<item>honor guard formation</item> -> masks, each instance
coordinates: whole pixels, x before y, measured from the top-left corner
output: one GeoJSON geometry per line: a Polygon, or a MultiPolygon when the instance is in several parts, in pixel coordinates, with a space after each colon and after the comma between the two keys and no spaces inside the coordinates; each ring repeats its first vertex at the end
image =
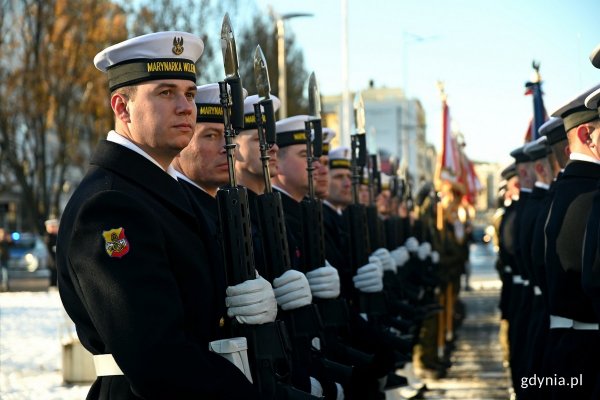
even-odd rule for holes
{"type": "MultiPolygon", "coordinates": [[[[115,126],[94,150],[88,171],[62,213],[56,246],[57,279],[61,299],[84,347],[92,353],[97,376],[87,399],[384,399],[391,389],[397,398],[422,398],[428,389],[422,379],[443,379],[451,365],[450,358],[464,310],[458,296],[469,255],[470,220],[460,213],[465,186],[455,182],[426,183],[413,190],[407,171],[394,164],[389,175],[381,171],[376,149],[367,147],[364,106],[359,92],[354,102],[354,129],[350,146],[332,147],[336,133],[322,122],[319,89],[314,72],[308,80],[308,113],[275,120],[281,101],[271,93],[267,61],[258,45],[253,59],[256,87],[242,86],[235,39],[230,20],[226,14],[221,29],[224,80],[197,87],[198,63],[205,47],[201,38],[178,30],[147,34],[110,46],[96,55],[94,65],[107,75],[115,126]]],[[[498,269],[503,281],[501,303],[503,340],[517,398],[600,399],[600,185],[600,90],[596,86],[568,102],[538,129],[540,137],[511,152],[516,162],[501,173],[505,181],[497,223],[499,246],[498,269]],[[537,377],[583,377],[577,388],[553,387],[523,389],[522,378],[537,377]]],[[[600,68],[599,48],[591,59],[600,68]]]]}
{"type": "MultiPolygon", "coordinates": [[[[499,206],[494,223],[496,228],[499,248],[497,267],[503,283],[501,294],[501,335],[506,365],[510,367],[513,388],[517,399],[600,399],[600,319],[600,84],[576,94],[548,117],[541,116],[536,136],[511,152],[514,162],[502,171],[503,184],[499,194],[499,206]]],[[[591,53],[590,60],[596,68],[600,68],[600,45],[591,53]]],[[[527,85],[539,87],[540,80],[527,85]]]]}

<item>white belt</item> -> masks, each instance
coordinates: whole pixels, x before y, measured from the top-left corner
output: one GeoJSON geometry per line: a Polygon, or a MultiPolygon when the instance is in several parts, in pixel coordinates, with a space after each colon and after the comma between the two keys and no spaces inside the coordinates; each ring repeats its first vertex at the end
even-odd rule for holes
{"type": "Polygon", "coordinates": [[[504,265],[504,272],[507,273],[512,273],[512,268],[510,266],[506,265],[505,267],[504,265]]]}
{"type": "Polygon", "coordinates": [[[533,286],[534,294],[537,296],[542,295],[542,292],[540,287],[536,285],[533,286]]]}
{"type": "Polygon", "coordinates": [[[523,286],[529,286],[530,282],[529,280],[522,280],[523,286]]]}
{"type": "Polygon", "coordinates": [[[102,354],[98,355],[94,355],[93,358],[96,374],[98,377],[105,376],[124,375],[122,371],[113,358],[112,354],[102,354]]]}
{"type": "Polygon", "coordinates": [[[519,275],[513,275],[513,284],[523,284],[523,280],[521,276],[519,275]]]}
{"type": "Polygon", "coordinates": [[[553,315],[550,315],[550,329],[569,328],[576,330],[600,330],[600,324],[596,323],[585,323],[562,317],[553,315]]]}

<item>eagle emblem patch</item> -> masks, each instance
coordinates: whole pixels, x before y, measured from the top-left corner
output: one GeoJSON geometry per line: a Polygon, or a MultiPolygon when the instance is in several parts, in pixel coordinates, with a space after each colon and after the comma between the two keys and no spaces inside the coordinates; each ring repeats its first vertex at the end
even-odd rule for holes
{"type": "Polygon", "coordinates": [[[183,37],[178,37],[180,38],[174,37],[173,41],[173,45],[172,50],[173,54],[177,55],[181,55],[182,54],[184,50],[183,43],[183,37]]]}
{"type": "Polygon", "coordinates": [[[102,235],[105,241],[105,249],[107,253],[110,257],[115,257],[120,258],[127,254],[129,250],[129,243],[126,237],[125,238],[124,228],[121,227],[102,232],[102,235]]]}

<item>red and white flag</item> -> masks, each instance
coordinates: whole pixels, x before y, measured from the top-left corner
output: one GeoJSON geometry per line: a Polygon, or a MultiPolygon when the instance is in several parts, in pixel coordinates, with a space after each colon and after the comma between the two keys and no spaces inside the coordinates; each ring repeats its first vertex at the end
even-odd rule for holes
{"type": "Polygon", "coordinates": [[[438,170],[438,179],[441,181],[447,181],[456,182],[461,173],[460,162],[460,155],[457,142],[455,137],[451,131],[451,121],[449,108],[446,99],[443,97],[442,104],[442,147],[438,170]]]}

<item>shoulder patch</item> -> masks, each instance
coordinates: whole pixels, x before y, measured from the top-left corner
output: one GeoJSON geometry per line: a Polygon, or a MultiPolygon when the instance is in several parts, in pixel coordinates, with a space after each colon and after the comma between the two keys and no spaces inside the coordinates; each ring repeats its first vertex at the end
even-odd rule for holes
{"type": "Polygon", "coordinates": [[[105,249],[107,253],[110,257],[116,257],[120,258],[127,254],[130,248],[129,243],[125,235],[124,228],[120,227],[119,228],[111,229],[107,231],[103,231],[102,235],[105,241],[105,249]]]}

